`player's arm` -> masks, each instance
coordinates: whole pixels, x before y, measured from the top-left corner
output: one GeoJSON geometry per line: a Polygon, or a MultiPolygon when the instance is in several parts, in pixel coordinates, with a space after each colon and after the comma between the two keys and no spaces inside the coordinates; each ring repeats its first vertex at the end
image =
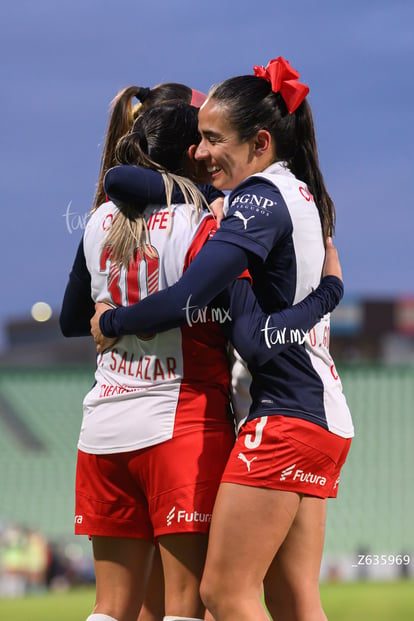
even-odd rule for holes
{"type": "Polygon", "coordinates": [[[241,184],[229,197],[230,208],[219,229],[212,239],[200,252],[185,273],[175,285],[148,297],[133,306],[106,311],[98,306],[96,315],[91,319],[91,330],[99,349],[101,336],[115,337],[127,334],[161,332],[184,324],[188,319],[189,313],[206,306],[233,281],[248,268],[250,253],[256,254],[263,262],[278,239],[284,236],[291,228],[291,222],[288,210],[274,185],[260,179],[253,179],[241,184]],[[238,200],[245,206],[243,197],[251,195],[250,188],[260,194],[260,202],[268,206],[273,205],[275,209],[254,209],[254,216],[249,216],[250,224],[247,228],[242,212],[238,213],[238,200]]]}
{"type": "MultiPolygon", "coordinates": [[[[191,264],[189,268],[175,285],[149,296],[140,302],[127,308],[120,308],[104,312],[98,306],[97,315],[91,321],[92,333],[99,346],[99,330],[105,337],[114,337],[126,334],[161,332],[184,324],[187,320],[189,312],[207,305],[232,282],[247,269],[251,251],[264,261],[279,236],[285,235],[291,224],[287,211],[283,206],[273,210],[267,210],[253,219],[251,227],[247,230],[239,218],[232,213],[237,208],[237,198],[244,195],[251,185],[259,192],[266,203],[275,204],[275,187],[259,179],[241,185],[230,196],[230,209],[227,217],[223,220],[219,229],[210,242],[204,246],[191,264]],[[272,230],[271,235],[262,232],[272,230]]],[[[277,204],[282,204],[279,193],[277,195],[277,204]]]]}
{"type": "Polygon", "coordinates": [[[99,330],[104,336],[113,337],[129,334],[161,332],[188,323],[189,314],[196,309],[205,307],[236,278],[248,268],[248,254],[243,248],[230,244],[208,242],[196,256],[178,282],[172,286],[151,295],[133,305],[109,310],[93,318],[92,323],[92,332],[95,338],[99,330]]]}
{"type": "MultiPolygon", "coordinates": [[[[239,279],[233,283],[221,294],[214,301],[211,307],[226,308],[231,319],[223,323],[222,327],[226,335],[241,356],[249,365],[258,366],[263,365],[276,355],[291,345],[290,335],[292,330],[298,332],[303,336],[326,314],[333,311],[342,298],[344,289],[342,279],[342,272],[337,252],[330,237],[327,241],[325,259],[321,283],[316,289],[300,302],[281,311],[269,314],[263,312],[248,281],[244,279],[239,279]]],[[[215,316],[221,316],[218,309],[215,316]]]]}
{"type": "MultiPolygon", "coordinates": [[[[105,176],[104,183],[105,192],[109,199],[113,201],[122,212],[125,206],[128,206],[129,215],[134,206],[140,212],[149,204],[166,204],[166,195],[164,182],[162,176],[159,172],[150,169],[137,166],[127,165],[119,165],[108,170],[105,176]]],[[[210,185],[197,185],[209,204],[219,198],[224,194],[210,185]]],[[[180,189],[175,185],[173,189],[172,200],[173,203],[180,203],[184,202],[184,197],[180,189]]]]}
{"type": "Polygon", "coordinates": [[[257,301],[249,282],[244,279],[240,279],[229,287],[228,293],[222,294],[213,302],[212,307],[220,309],[227,306],[231,320],[224,323],[222,327],[227,337],[232,343],[242,357],[249,365],[256,366],[262,365],[291,345],[289,338],[291,331],[298,331],[302,337],[327,313],[332,311],[339,303],[343,294],[343,282],[335,276],[325,276],[319,286],[302,301],[284,310],[270,314],[264,313],[257,301]]]}
{"type": "Polygon", "coordinates": [[[82,336],[90,336],[90,320],[95,311],[94,302],[91,297],[91,277],[86,265],[82,238],[80,242],[65,291],[59,318],[60,327],[63,335],[67,337],[82,336]]]}

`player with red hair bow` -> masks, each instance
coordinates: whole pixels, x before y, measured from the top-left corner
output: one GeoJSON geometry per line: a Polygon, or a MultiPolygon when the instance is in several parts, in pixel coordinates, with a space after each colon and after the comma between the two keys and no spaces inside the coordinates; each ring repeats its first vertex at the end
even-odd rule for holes
{"type": "MultiPolygon", "coordinates": [[[[266,621],[268,617],[259,599],[264,582],[267,607],[278,621],[326,621],[319,594],[319,574],[324,542],[327,498],[337,496],[339,478],[354,432],[351,415],[329,349],[329,316],[325,316],[303,340],[289,333],[290,347],[279,356],[270,351],[253,352],[243,340],[246,335],[234,329],[234,346],[248,363],[252,376],[252,405],[227,464],[214,507],[201,594],[215,621],[266,621]]],[[[96,339],[99,331],[106,337],[163,330],[185,322],[185,307],[190,291],[192,306],[203,308],[248,267],[258,301],[263,309],[270,313],[300,301],[319,284],[325,252],[325,240],[333,234],[336,213],[320,170],[311,110],[307,100],[308,87],[298,82],[298,73],[280,56],[254,74],[233,77],[212,88],[198,115],[201,140],[195,156],[205,164],[216,189],[232,191],[227,199],[227,213],[219,229],[176,284],[130,307],[98,312],[92,323],[96,339]]],[[[283,326],[276,326],[269,341],[284,338],[283,326]]]]}

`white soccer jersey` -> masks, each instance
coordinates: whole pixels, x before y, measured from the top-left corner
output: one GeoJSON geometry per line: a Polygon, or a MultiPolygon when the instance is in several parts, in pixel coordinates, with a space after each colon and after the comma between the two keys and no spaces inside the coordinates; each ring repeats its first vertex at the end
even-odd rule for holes
{"type": "MultiPolygon", "coordinates": [[[[98,356],[95,384],[84,400],[84,413],[78,447],[85,452],[98,454],[133,451],[171,439],[180,421],[180,393],[196,381],[198,391],[208,391],[215,387],[227,394],[229,380],[224,336],[214,323],[198,326],[178,328],[147,337],[122,336],[113,347],[98,356]]],[[[154,258],[140,253],[127,270],[111,262],[111,251],[104,243],[118,210],[111,201],[103,205],[92,215],[84,233],[84,250],[87,266],[91,276],[91,290],[93,300],[124,306],[132,304],[159,290],[175,283],[194,256],[216,228],[215,222],[210,214],[204,213],[197,218],[194,208],[181,204],[172,206],[170,213],[167,207],[148,207],[145,212],[154,258]]],[[[196,412],[193,424],[203,424],[203,412],[196,412]]]]}

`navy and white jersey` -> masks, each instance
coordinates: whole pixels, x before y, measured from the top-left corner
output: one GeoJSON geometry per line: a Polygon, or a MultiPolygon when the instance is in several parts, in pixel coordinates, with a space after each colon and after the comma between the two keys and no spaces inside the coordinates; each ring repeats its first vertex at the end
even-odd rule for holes
{"type": "Polygon", "coordinates": [[[260,303],[265,311],[274,311],[291,305],[302,299],[319,285],[325,253],[320,218],[314,200],[305,183],[298,181],[290,171],[280,163],[275,163],[264,172],[253,176],[238,186],[225,200],[226,217],[222,222],[214,241],[225,241],[244,248],[250,253],[249,270],[253,279],[253,287],[260,303]]]}
{"type": "MultiPolygon", "coordinates": [[[[324,246],[320,218],[313,198],[305,184],[297,179],[282,163],[275,163],[264,172],[251,177],[237,187],[228,198],[227,215],[210,243],[225,241],[244,248],[249,254],[249,269],[253,282],[253,289],[262,308],[268,312],[273,312],[299,302],[319,285],[324,258],[324,246]]],[[[283,325],[274,326],[268,338],[292,341],[290,346],[261,366],[251,367],[253,378],[250,390],[252,399],[248,419],[277,414],[302,418],[318,424],[342,437],[352,437],[354,433],[351,416],[342,391],[342,385],[329,352],[330,317],[328,313],[302,340],[300,333],[286,333],[283,325]]]]}

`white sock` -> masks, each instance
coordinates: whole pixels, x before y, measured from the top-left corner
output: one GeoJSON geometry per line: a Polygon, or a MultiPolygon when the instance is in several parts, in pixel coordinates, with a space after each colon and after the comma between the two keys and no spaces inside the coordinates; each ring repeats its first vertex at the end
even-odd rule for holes
{"type": "Polygon", "coordinates": [[[164,616],[163,621],[203,621],[202,619],[185,617],[169,616],[164,616]]]}
{"type": "Polygon", "coordinates": [[[117,621],[116,619],[111,616],[105,614],[99,613],[94,613],[87,618],[86,621],[117,621]]]}

